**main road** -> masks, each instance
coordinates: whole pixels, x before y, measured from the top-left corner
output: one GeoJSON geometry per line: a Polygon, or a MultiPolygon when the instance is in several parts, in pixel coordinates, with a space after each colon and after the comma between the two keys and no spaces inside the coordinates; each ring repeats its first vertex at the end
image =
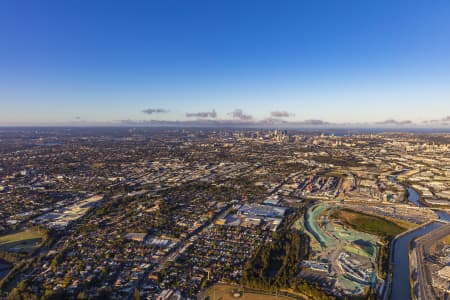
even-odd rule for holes
{"type": "Polygon", "coordinates": [[[414,289],[414,293],[416,293],[416,299],[421,299],[425,300],[430,299],[435,299],[436,295],[433,293],[432,286],[432,276],[425,260],[428,252],[430,254],[430,247],[441,239],[450,234],[450,224],[445,224],[436,229],[429,233],[424,235],[417,239],[413,243],[413,247],[416,251],[417,264],[416,268],[417,274],[416,280],[417,284],[417,289],[414,289]]]}

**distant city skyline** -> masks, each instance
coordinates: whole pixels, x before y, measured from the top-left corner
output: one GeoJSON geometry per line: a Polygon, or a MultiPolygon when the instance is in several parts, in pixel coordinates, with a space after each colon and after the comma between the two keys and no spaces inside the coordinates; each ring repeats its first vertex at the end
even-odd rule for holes
{"type": "Polygon", "coordinates": [[[382,1],[372,2],[350,1],[343,2],[331,1],[213,1],[139,1],[132,4],[118,1],[97,1],[93,3],[78,1],[3,1],[0,6],[0,126],[68,125],[81,126],[151,125],[208,126],[298,126],[450,127],[450,3],[443,1],[382,1]]]}

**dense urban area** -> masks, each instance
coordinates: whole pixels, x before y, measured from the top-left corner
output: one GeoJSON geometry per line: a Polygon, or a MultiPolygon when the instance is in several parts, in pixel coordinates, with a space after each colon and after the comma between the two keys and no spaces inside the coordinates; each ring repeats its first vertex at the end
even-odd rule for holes
{"type": "Polygon", "coordinates": [[[165,128],[2,128],[0,134],[0,299],[276,299],[450,299],[450,186],[450,134],[429,132],[401,133],[364,130],[315,131],[309,130],[165,128]]]}

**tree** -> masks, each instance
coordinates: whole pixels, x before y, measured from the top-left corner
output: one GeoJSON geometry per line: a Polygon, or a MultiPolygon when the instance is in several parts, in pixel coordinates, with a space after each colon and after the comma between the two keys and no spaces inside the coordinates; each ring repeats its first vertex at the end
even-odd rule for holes
{"type": "Polygon", "coordinates": [[[16,288],[13,289],[9,294],[7,298],[9,300],[33,300],[38,299],[37,295],[34,294],[29,285],[29,281],[28,280],[24,280],[19,283],[16,288]]]}

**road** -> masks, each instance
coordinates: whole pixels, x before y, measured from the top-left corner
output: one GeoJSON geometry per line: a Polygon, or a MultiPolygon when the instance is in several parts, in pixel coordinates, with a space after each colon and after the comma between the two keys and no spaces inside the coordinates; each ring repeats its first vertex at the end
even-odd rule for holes
{"type": "Polygon", "coordinates": [[[417,270],[417,282],[416,299],[425,300],[432,299],[436,299],[435,295],[432,288],[432,276],[426,259],[430,252],[430,247],[441,239],[450,234],[450,224],[446,224],[434,230],[416,239],[416,240],[413,244],[416,251],[417,263],[416,272],[417,270]]]}
{"type": "Polygon", "coordinates": [[[385,300],[390,299],[409,299],[411,296],[410,290],[409,261],[409,254],[408,256],[410,241],[440,227],[443,223],[435,222],[429,222],[418,227],[402,233],[395,237],[392,241],[390,247],[389,262],[385,284],[381,299],[385,300]]]}
{"type": "MultiPolygon", "coordinates": [[[[187,184],[206,179],[212,179],[219,177],[224,177],[234,173],[238,176],[245,176],[259,167],[250,165],[248,166],[240,166],[236,168],[232,168],[223,172],[215,173],[211,173],[211,171],[216,170],[217,166],[209,170],[210,172],[202,176],[190,179],[186,178],[178,183],[183,184],[187,184]]],[[[120,187],[138,183],[142,179],[146,177],[152,177],[152,180],[155,181],[167,175],[166,173],[154,176],[152,171],[137,175],[120,182],[110,184],[106,188],[106,190],[111,190],[120,187]]],[[[173,250],[172,254],[165,256],[159,265],[158,270],[162,267],[167,260],[172,259],[174,260],[179,254],[181,249],[184,247],[191,237],[197,234],[216,219],[213,218],[204,224],[184,240],[177,248],[173,250]]],[[[43,247],[26,260],[29,264],[47,255],[50,250],[54,249],[60,239],[64,237],[62,234],[58,239],[54,240],[50,246],[43,247]]],[[[29,268],[21,273],[12,274],[11,284],[8,284],[8,290],[10,290],[18,281],[33,275],[33,268],[29,268]]],[[[21,228],[25,228],[26,224],[40,216],[49,212],[57,208],[54,208],[50,210],[34,216],[32,218],[25,220],[17,225],[21,228]]],[[[79,219],[71,223],[69,226],[70,227],[85,219],[90,217],[98,207],[95,207],[79,219]]],[[[183,169],[186,167],[182,167],[171,170],[171,173],[175,173],[179,170],[183,169]]],[[[165,187],[157,190],[153,190],[153,192],[169,189],[174,187],[165,187]]],[[[138,282],[140,283],[146,276],[145,274],[138,282]]],[[[102,193],[92,193],[95,195],[99,195],[102,193]]],[[[120,197],[126,197],[126,195],[120,195],[120,197]]],[[[228,179],[224,178],[221,181],[225,181],[228,179]]],[[[229,204],[228,206],[223,209],[229,209],[229,204]]]]}
{"type": "MultiPolygon", "coordinates": [[[[182,251],[187,246],[191,239],[197,239],[201,232],[207,229],[208,226],[216,221],[218,217],[225,213],[225,212],[230,210],[230,204],[229,204],[220,211],[220,212],[206,222],[185,238],[179,242],[177,246],[173,248],[159,261],[157,265],[143,273],[144,274],[140,277],[135,286],[138,290],[141,288],[147,277],[150,273],[154,272],[158,272],[162,270],[165,266],[166,262],[171,261],[175,261],[182,251]]],[[[134,293],[134,287],[132,291],[126,298],[132,300],[134,293]]]]}

